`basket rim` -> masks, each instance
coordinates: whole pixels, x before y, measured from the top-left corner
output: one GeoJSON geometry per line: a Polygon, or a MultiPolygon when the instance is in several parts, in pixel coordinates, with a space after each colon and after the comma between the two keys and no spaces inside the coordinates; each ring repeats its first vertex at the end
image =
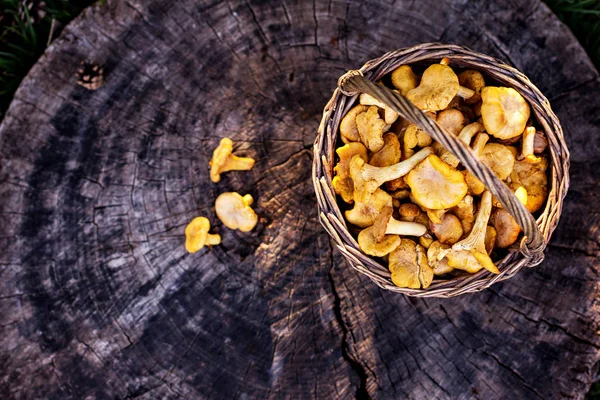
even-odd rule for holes
{"type": "MultiPolygon", "coordinates": [[[[497,282],[511,278],[524,266],[533,267],[543,262],[544,254],[530,253],[522,240],[520,245],[513,245],[506,256],[496,263],[501,273],[496,275],[484,270],[469,275],[446,280],[435,280],[428,289],[413,289],[396,287],[391,281],[388,268],[362,252],[351,234],[341,213],[332,185],[334,154],[340,120],[356,102],[358,95],[347,96],[337,87],[324,109],[313,149],[312,177],[316,195],[320,222],[352,267],[372,280],[382,288],[411,296],[424,297],[450,297],[482,290],[497,282]]],[[[561,126],[547,99],[535,85],[521,72],[500,60],[458,45],[435,43],[425,43],[388,52],[377,58],[367,61],[358,71],[372,81],[376,81],[400,65],[420,63],[433,63],[445,57],[449,58],[451,65],[463,68],[477,69],[503,85],[514,88],[526,98],[538,123],[546,133],[549,142],[550,164],[551,169],[548,196],[545,207],[536,222],[544,238],[544,246],[547,244],[558,222],[569,184],[569,153],[561,126]]]]}

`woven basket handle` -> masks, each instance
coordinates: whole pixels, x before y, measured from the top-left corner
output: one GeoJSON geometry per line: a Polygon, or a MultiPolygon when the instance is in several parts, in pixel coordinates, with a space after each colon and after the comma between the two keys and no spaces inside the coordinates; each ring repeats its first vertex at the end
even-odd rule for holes
{"type": "Polygon", "coordinates": [[[455,136],[449,133],[434,120],[420,110],[404,97],[382,85],[375,83],[364,77],[361,71],[354,70],[347,73],[339,79],[338,86],[343,94],[350,96],[360,93],[366,93],[381,101],[401,116],[429,134],[446,149],[456,156],[465,167],[481,181],[500,202],[505,209],[513,216],[524,232],[524,236],[520,250],[523,255],[529,258],[540,255],[545,247],[545,242],[533,216],[515,196],[511,190],[492,172],[490,168],[480,162],[470,147],[465,144],[455,136]]]}

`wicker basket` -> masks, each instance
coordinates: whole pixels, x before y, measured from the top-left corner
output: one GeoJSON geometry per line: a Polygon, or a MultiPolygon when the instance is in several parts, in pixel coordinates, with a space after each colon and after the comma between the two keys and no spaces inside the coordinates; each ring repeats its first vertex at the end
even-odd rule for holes
{"type": "Polygon", "coordinates": [[[497,282],[510,278],[525,266],[532,267],[541,263],[544,257],[543,251],[559,219],[563,201],[569,185],[569,153],[564,140],[562,128],[548,101],[536,87],[522,73],[498,60],[460,46],[428,43],[387,53],[381,57],[367,62],[360,70],[350,71],[339,79],[338,85],[325,109],[314,146],[313,181],[317,198],[321,222],[351,266],[371,279],[382,288],[412,296],[427,297],[450,297],[482,290],[497,282]],[[413,289],[396,287],[392,282],[388,268],[362,252],[348,229],[337,202],[332,185],[332,178],[339,124],[342,118],[357,101],[358,93],[367,93],[383,102],[403,117],[423,129],[457,157],[465,167],[481,180],[511,214],[523,229],[524,235],[523,240],[513,246],[502,260],[497,262],[500,274],[496,275],[484,270],[472,275],[446,280],[435,280],[428,289],[413,289]],[[414,63],[427,64],[437,63],[444,57],[448,57],[451,66],[475,69],[503,85],[516,89],[529,103],[537,120],[547,135],[551,159],[550,189],[546,205],[537,221],[516,198],[509,188],[484,165],[479,163],[471,149],[454,136],[446,132],[435,122],[400,95],[374,82],[401,65],[414,63]]]}

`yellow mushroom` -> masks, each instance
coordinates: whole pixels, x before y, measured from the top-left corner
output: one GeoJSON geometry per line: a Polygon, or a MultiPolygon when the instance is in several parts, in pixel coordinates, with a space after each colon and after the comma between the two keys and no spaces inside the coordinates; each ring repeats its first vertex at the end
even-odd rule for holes
{"type": "Polygon", "coordinates": [[[419,128],[413,124],[409,124],[405,130],[402,136],[403,142],[403,146],[402,159],[405,160],[413,156],[415,152],[414,150],[417,146],[422,148],[430,145],[432,141],[431,137],[424,131],[419,128]]]}
{"type": "Polygon", "coordinates": [[[441,253],[447,251],[449,248],[449,246],[442,244],[438,241],[433,241],[430,245],[427,251],[427,255],[428,263],[433,270],[434,275],[438,276],[440,275],[444,275],[453,271],[455,268],[448,266],[448,259],[443,255],[438,259],[441,253]]]}
{"type": "Polygon", "coordinates": [[[522,133],[530,116],[530,107],[524,98],[514,88],[500,87],[493,87],[487,86],[481,91],[482,101],[481,113],[484,126],[489,134],[499,139],[509,139],[519,135],[522,133]]]}
{"type": "Polygon", "coordinates": [[[433,269],[429,266],[424,248],[413,241],[409,239],[403,238],[399,246],[389,255],[388,266],[391,273],[391,280],[396,286],[416,289],[429,287],[433,280],[433,269]]]}
{"type": "Polygon", "coordinates": [[[366,111],[369,107],[362,105],[357,105],[348,111],[348,112],[342,119],[340,123],[340,134],[342,138],[345,143],[350,142],[359,142],[361,141],[357,126],[356,120],[356,116],[366,111]]]}
{"type": "Polygon", "coordinates": [[[384,145],[383,136],[384,132],[390,127],[379,117],[377,106],[370,106],[366,112],[361,113],[356,116],[356,124],[360,140],[370,151],[375,152],[379,151],[384,145]]]}
{"type": "Polygon", "coordinates": [[[461,238],[463,234],[463,230],[461,222],[458,217],[450,213],[446,213],[441,219],[440,223],[435,223],[431,222],[429,226],[432,232],[436,237],[440,243],[445,244],[454,244],[461,238]]]}
{"type": "Polygon", "coordinates": [[[233,230],[237,229],[243,232],[249,232],[255,227],[258,221],[258,216],[251,207],[253,200],[252,196],[249,193],[244,196],[234,192],[226,192],[218,196],[215,203],[215,210],[218,217],[224,225],[233,230]]]}
{"type": "Polygon", "coordinates": [[[239,157],[232,154],[233,146],[232,140],[228,138],[222,138],[219,145],[214,151],[212,158],[209,163],[210,167],[210,176],[212,181],[216,183],[220,181],[220,174],[234,170],[249,170],[253,167],[255,160],[251,158],[243,157],[239,157]]]}
{"type": "Polygon", "coordinates": [[[369,160],[369,165],[377,167],[384,167],[392,165],[400,162],[401,154],[400,148],[400,144],[398,138],[394,133],[389,132],[383,135],[384,145],[380,151],[373,153],[369,160]]]}
{"type": "Polygon", "coordinates": [[[458,74],[459,84],[474,91],[474,95],[468,99],[464,99],[466,104],[473,104],[478,103],[481,99],[481,92],[485,85],[485,81],[483,75],[479,71],[473,70],[466,70],[458,74]]]}
{"type": "Polygon", "coordinates": [[[385,207],[392,207],[392,197],[387,193],[379,188],[380,185],[375,180],[366,180],[363,178],[362,169],[366,162],[358,155],[354,155],[350,162],[350,176],[353,180],[354,190],[353,196],[354,200],[354,207],[350,210],[345,211],[346,220],[355,225],[364,228],[373,225],[377,217],[385,207]]]}
{"type": "Polygon", "coordinates": [[[407,92],[406,96],[414,105],[422,110],[437,111],[445,109],[456,95],[470,97],[475,93],[472,90],[460,87],[458,78],[450,66],[439,64],[433,64],[426,69],[423,74],[419,86],[407,92]]]}
{"type": "Polygon", "coordinates": [[[535,156],[534,151],[534,146],[535,140],[537,133],[535,128],[531,126],[527,126],[522,135],[522,148],[521,153],[518,157],[518,160],[532,163],[536,163],[540,162],[540,158],[535,156]]]}
{"type": "MultiPolygon", "coordinates": [[[[462,172],[468,187],[468,193],[475,195],[481,195],[485,189],[485,185],[474,175],[470,171],[466,170],[462,172]]],[[[472,148],[477,158],[481,158],[481,156],[488,140],[489,140],[489,135],[482,133],[478,133],[473,142],[472,148]]]]}
{"type": "Polygon", "coordinates": [[[431,154],[423,161],[408,173],[405,180],[411,189],[412,194],[416,203],[423,207],[433,210],[447,209],[458,204],[467,193],[467,185],[462,174],[445,163],[438,156],[431,154]]]}
{"type": "Polygon", "coordinates": [[[401,162],[385,167],[377,167],[366,164],[363,163],[360,169],[363,179],[367,181],[375,181],[380,187],[383,183],[397,179],[406,175],[422,161],[432,154],[433,151],[430,147],[426,147],[415,154],[410,158],[401,162]]]}
{"type": "Polygon", "coordinates": [[[540,209],[545,204],[548,194],[548,179],[546,174],[546,170],[548,166],[548,160],[545,156],[541,156],[539,163],[531,163],[524,161],[516,161],[512,172],[510,176],[511,187],[523,186],[527,193],[527,202],[525,206],[529,212],[533,213],[540,209]]]}
{"type": "Polygon", "coordinates": [[[464,239],[454,244],[450,250],[440,253],[448,258],[448,265],[456,269],[461,269],[471,273],[476,272],[483,267],[493,273],[497,274],[500,272],[489,256],[485,246],[485,239],[488,221],[489,221],[492,207],[491,199],[493,197],[489,191],[485,191],[482,196],[474,226],[468,236],[464,239]]]}
{"type": "Polygon", "coordinates": [[[382,257],[387,255],[400,245],[401,239],[397,234],[386,234],[386,227],[388,222],[392,215],[393,210],[392,207],[385,207],[379,216],[377,216],[373,225],[361,231],[358,235],[358,242],[359,246],[363,252],[369,255],[377,257],[382,257]]]}
{"type": "Polygon", "coordinates": [[[475,219],[473,197],[470,195],[466,195],[457,205],[450,209],[451,212],[457,216],[461,223],[463,230],[463,234],[468,234],[471,230],[475,219]]]}
{"type": "Polygon", "coordinates": [[[414,74],[410,66],[406,65],[402,65],[394,70],[391,75],[391,82],[394,87],[399,91],[402,96],[406,96],[409,91],[417,87],[419,82],[419,78],[414,74]]]}
{"type": "Polygon", "coordinates": [[[485,240],[484,238],[485,243],[485,247],[487,251],[488,254],[491,254],[495,246],[496,236],[497,238],[497,233],[496,229],[492,226],[488,225],[486,229],[485,240]]]}
{"type": "Polygon", "coordinates": [[[498,143],[489,143],[485,145],[480,154],[478,154],[483,164],[487,165],[498,177],[499,179],[504,180],[509,177],[514,167],[515,159],[512,153],[508,147],[498,143]]]}
{"type": "Polygon", "coordinates": [[[492,212],[490,220],[490,224],[494,227],[496,231],[495,246],[501,248],[507,248],[516,242],[521,231],[520,227],[507,210],[499,208],[492,212]]]}
{"type": "MultiPolygon", "coordinates": [[[[472,138],[478,133],[483,131],[484,129],[483,125],[477,122],[475,122],[466,126],[460,130],[458,137],[461,141],[467,145],[470,145],[472,138]]],[[[457,157],[448,151],[443,149],[440,154],[440,158],[449,165],[455,168],[459,165],[460,162],[457,157]]]]}
{"type": "Polygon", "coordinates": [[[332,184],[335,192],[342,197],[343,201],[347,203],[352,203],[354,187],[349,170],[350,161],[354,155],[358,155],[365,161],[367,161],[367,149],[361,142],[351,142],[335,150],[340,159],[338,163],[334,168],[335,175],[332,181],[332,184]]]}
{"type": "Polygon", "coordinates": [[[375,106],[383,110],[384,110],[384,119],[385,123],[390,125],[394,123],[398,118],[399,114],[394,111],[389,107],[387,105],[368,94],[364,93],[359,96],[359,100],[360,104],[368,106],[375,106]]]}
{"type": "Polygon", "coordinates": [[[189,223],[185,229],[185,234],[186,238],[185,245],[186,250],[190,253],[195,253],[205,246],[217,245],[221,243],[221,237],[217,234],[209,234],[210,227],[210,223],[208,219],[204,217],[196,217],[189,223]]]}
{"type": "Polygon", "coordinates": [[[438,124],[444,128],[450,133],[455,136],[460,133],[464,126],[465,120],[464,116],[462,112],[456,109],[447,109],[438,113],[436,117],[438,124]]]}

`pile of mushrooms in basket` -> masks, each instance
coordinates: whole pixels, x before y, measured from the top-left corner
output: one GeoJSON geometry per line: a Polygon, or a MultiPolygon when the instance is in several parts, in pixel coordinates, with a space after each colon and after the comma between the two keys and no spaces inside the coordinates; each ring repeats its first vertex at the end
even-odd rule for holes
{"type": "MultiPolygon", "coordinates": [[[[354,234],[362,252],[387,264],[394,284],[400,288],[426,289],[435,279],[449,279],[486,269],[495,274],[499,273],[496,263],[506,255],[507,250],[522,238],[521,228],[499,201],[459,160],[426,132],[398,115],[395,111],[370,95],[364,93],[359,96],[359,102],[345,114],[339,125],[340,146],[336,150],[337,155],[332,184],[350,232],[354,234]]],[[[530,105],[516,89],[493,85],[478,70],[454,70],[445,58],[439,63],[426,67],[420,76],[408,65],[399,66],[379,82],[402,95],[446,130],[472,149],[477,159],[488,167],[514,194],[530,213],[535,213],[542,208],[548,196],[548,170],[547,137],[531,117],[530,105]]]]}

